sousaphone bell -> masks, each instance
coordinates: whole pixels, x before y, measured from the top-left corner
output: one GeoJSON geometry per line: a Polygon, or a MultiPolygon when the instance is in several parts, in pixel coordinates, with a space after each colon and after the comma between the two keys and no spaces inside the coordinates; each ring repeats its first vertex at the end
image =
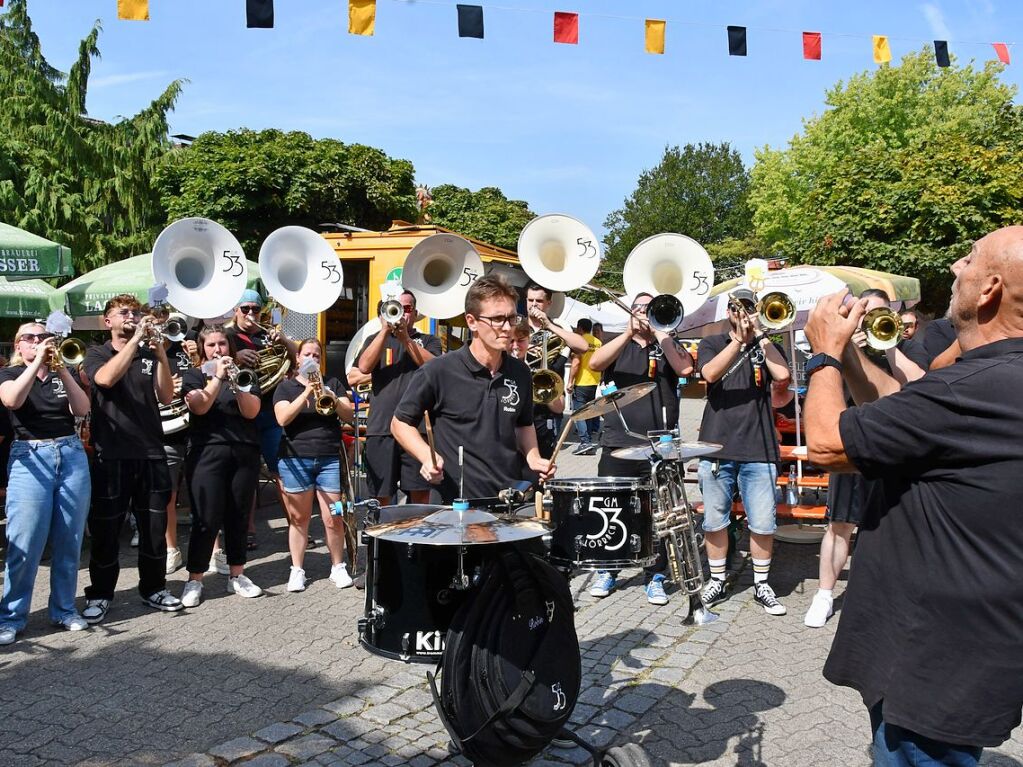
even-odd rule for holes
{"type": "Polygon", "coordinates": [[[484,274],[483,262],[479,254],[469,241],[454,234],[437,233],[422,240],[410,250],[403,265],[402,274],[402,287],[412,292],[416,299],[416,310],[424,315],[436,319],[448,319],[463,314],[466,294],[474,281],[484,274]]]}

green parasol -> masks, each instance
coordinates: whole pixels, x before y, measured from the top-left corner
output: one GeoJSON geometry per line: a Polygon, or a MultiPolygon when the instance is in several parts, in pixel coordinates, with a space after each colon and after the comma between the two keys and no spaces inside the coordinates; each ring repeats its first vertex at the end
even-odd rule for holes
{"type": "MultiPolygon", "coordinates": [[[[67,297],[69,314],[76,319],[85,316],[98,316],[102,313],[107,300],[121,293],[134,294],[140,302],[147,302],[149,290],[155,284],[151,268],[152,254],[143,254],[97,268],[71,281],[60,290],[67,297]]],[[[260,276],[258,264],[247,260],[247,285],[254,288],[260,276]]]]}
{"type": "Polygon", "coordinates": [[[70,248],[66,247],[11,225],[0,223],[0,277],[15,280],[25,279],[69,276],[73,274],[70,248]]]}
{"type": "Polygon", "coordinates": [[[64,296],[60,291],[42,280],[32,279],[11,281],[0,277],[0,318],[12,318],[28,320],[45,318],[51,311],[64,308],[64,296]]]}

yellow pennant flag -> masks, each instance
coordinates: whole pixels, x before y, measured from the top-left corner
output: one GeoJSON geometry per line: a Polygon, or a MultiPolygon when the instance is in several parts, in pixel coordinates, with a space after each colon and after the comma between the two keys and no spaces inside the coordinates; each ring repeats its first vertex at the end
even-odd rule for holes
{"type": "Polygon", "coordinates": [[[880,64],[890,62],[892,57],[891,50],[889,44],[888,37],[884,35],[873,35],[873,59],[875,63],[880,64]]]}
{"type": "Polygon", "coordinates": [[[149,21],[149,4],[148,0],[118,0],[118,18],[122,20],[149,21]]]}
{"type": "Polygon", "coordinates": [[[663,54],[665,49],[665,36],[666,24],[665,20],[645,19],[645,48],[647,53],[654,54],[663,54]]]}
{"type": "Polygon", "coordinates": [[[360,35],[373,35],[375,31],[375,20],[376,0],[349,0],[349,33],[360,35]]]}

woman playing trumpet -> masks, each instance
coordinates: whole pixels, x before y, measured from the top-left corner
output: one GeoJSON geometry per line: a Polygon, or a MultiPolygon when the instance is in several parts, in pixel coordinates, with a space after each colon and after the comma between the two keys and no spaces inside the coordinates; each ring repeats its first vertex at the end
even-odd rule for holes
{"type": "Polygon", "coordinates": [[[11,366],[0,371],[0,399],[9,411],[16,438],[12,447],[6,509],[8,538],[3,594],[0,604],[0,644],[10,644],[25,626],[38,567],[45,544],[49,538],[52,552],[49,616],[52,622],[75,632],[89,627],[74,606],[82,537],[90,503],[91,483],[86,453],[75,431],[75,417],[89,413],[89,400],[70,371],[60,364],[54,337],[39,323],[22,324],[16,333],[11,366]]]}
{"type": "Polygon", "coordinates": [[[204,575],[210,562],[218,530],[224,528],[224,543],[229,571],[227,590],[245,597],[258,597],[263,591],[243,574],[247,552],[246,540],[248,517],[258,482],[259,454],[259,435],[254,420],[260,409],[259,387],[255,376],[244,386],[239,382],[240,373],[232,358],[233,348],[230,340],[221,327],[206,327],[198,335],[201,368],[187,370],[183,376],[182,392],[191,415],[189,445],[185,468],[193,519],[187,557],[189,577],[180,600],[187,607],[196,607],[201,601],[204,575]]]}
{"type": "Polygon", "coordinates": [[[287,589],[293,592],[303,591],[306,586],[304,561],[313,506],[318,503],[326,534],[326,540],[332,563],[330,579],[339,589],[351,586],[353,582],[344,562],[344,529],[341,517],[331,516],[331,505],[340,500],[342,487],[340,453],[342,446],[340,418],[351,422],[354,411],[352,403],[339,393],[344,390],[336,378],[324,382],[320,373],[322,346],[316,338],[300,341],[295,376],[279,384],[274,395],[274,411],[277,421],[284,429],[278,465],[285,509],[289,522],[289,546],[292,562],[287,589]]]}

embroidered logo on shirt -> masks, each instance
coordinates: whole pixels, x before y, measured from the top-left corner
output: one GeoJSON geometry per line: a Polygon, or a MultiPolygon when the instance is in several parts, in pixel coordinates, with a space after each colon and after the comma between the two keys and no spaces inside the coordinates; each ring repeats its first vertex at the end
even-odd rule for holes
{"type": "Polygon", "coordinates": [[[512,407],[517,407],[520,401],[517,382],[505,377],[504,384],[508,390],[507,394],[503,395],[501,399],[502,404],[512,407]]]}
{"type": "Polygon", "coordinates": [[[56,397],[63,398],[67,398],[66,388],[63,380],[58,377],[53,377],[53,393],[56,397]]]}
{"type": "Polygon", "coordinates": [[[151,376],[153,372],[153,364],[154,360],[150,359],[142,359],[142,374],[144,375],[151,376]]]}
{"type": "Polygon", "coordinates": [[[178,351],[176,356],[177,358],[177,366],[180,368],[191,368],[191,361],[189,356],[186,352],[182,351],[178,351]]]}

